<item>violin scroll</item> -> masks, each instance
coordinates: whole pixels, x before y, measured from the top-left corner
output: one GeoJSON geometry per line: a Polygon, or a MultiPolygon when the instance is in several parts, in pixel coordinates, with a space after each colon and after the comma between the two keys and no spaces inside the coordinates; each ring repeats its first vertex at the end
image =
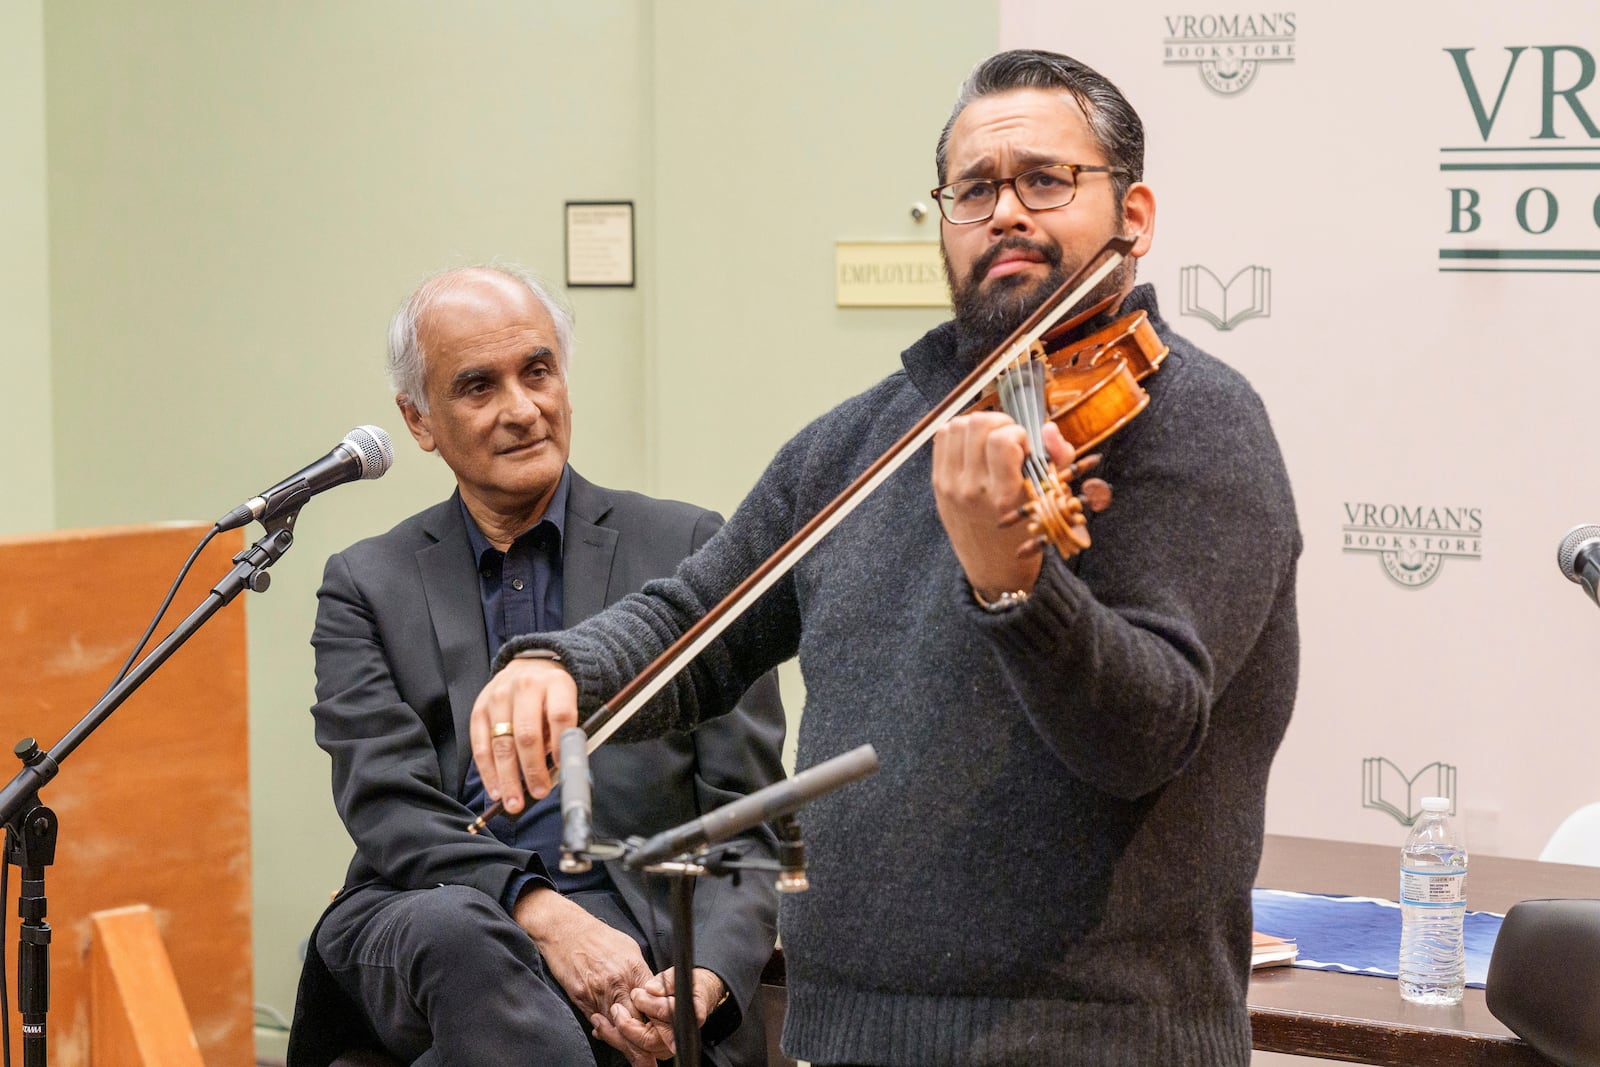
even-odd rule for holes
{"type": "Polygon", "coordinates": [[[1100,459],[1098,454],[1088,456],[1062,469],[1049,468],[1043,479],[1028,482],[1030,499],[1000,523],[1002,529],[1025,521],[1031,538],[1018,548],[1019,558],[1041,553],[1047,546],[1054,545],[1065,559],[1091,546],[1087,526],[1088,514],[1104,511],[1111,503],[1113,493],[1109,484],[1098,478],[1089,478],[1083,481],[1074,495],[1067,486],[1097,466],[1100,459]]]}

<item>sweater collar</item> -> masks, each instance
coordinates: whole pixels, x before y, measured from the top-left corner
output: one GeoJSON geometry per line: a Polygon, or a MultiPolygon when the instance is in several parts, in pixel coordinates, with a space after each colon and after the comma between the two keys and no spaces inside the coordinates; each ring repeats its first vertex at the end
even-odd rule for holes
{"type": "MultiPolygon", "coordinates": [[[[935,327],[902,353],[902,364],[910,380],[929,403],[934,404],[949,394],[972,368],[958,363],[956,357],[956,328],[952,319],[935,327]]],[[[1165,331],[1165,325],[1160,315],[1153,286],[1141,283],[1131,291],[1116,314],[1122,316],[1140,310],[1146,311],[1157,331],[1165,331]]]]}

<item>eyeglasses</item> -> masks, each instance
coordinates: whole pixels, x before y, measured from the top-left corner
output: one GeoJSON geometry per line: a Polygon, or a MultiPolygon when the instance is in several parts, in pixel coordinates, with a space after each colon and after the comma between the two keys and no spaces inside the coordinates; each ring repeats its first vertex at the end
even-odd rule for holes
{"type": "Polygon", "coordinates": [[[946,221],[960,225],[979,223],[991,218],[997,207],[1000,187],[1009,184],[1024,207],[1038,212],[1067,206],[1075,197],[1078,173],[1123,174],[1123,169],[1104,165],[1063,164],[1047,165],[1031,169],[1009,178],[971,179],[946,184],[930,191],[946,221]]]}

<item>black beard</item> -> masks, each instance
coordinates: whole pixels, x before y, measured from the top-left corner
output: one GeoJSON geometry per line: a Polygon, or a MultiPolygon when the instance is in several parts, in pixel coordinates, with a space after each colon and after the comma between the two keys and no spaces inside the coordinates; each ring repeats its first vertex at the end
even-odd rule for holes
{"type": "MultiPolygon", "coordinates": [[[[964,366],[974,366],[1000,346],[1035,309],[1073,275],[1064,264],[1060,247],[1055,242],[1035,243],[1016,236],[999,241],[975,261],[965,283],[956,285],[947,254],[943,258],[951,292],[957,336],[957,354],[964,366]],[[985,290],[980,283],[1001,253],[1014,250],[1030,251],[1041,256],[1049,268],[1046,275],[1031,283],[1023,273],[999,277],[985,290]]],[[[1090,297],[1082,302],[1085,307],[1123,288],[1133,275],[1131,257],[1098,284],[1090,297]]],[[[1114,315],[1115,308],[1096,318],[1097,323],[1114,315]]]]}
{"type": "Polygon", "coordinates": [[[1037,243],[1018,237],[1009,237],[990,247],[974,262],[965,282],[957,285],[951,273],[949,259],[945,258],[946,273],[950,284],[957,334],[957,353],[964,365],[974,364],[996,348],[1027,318],[1043,299],[1065,282],[1069,276],[1062,263],[1061,249],[1055,242],[1037,243]],[[1041,256],[1049,270],[1043,277],[1033,281],[1024,272],[996,279],[986,289],[981,283],[997,258],[1008,251],[1025,251],[1041,256]]]}

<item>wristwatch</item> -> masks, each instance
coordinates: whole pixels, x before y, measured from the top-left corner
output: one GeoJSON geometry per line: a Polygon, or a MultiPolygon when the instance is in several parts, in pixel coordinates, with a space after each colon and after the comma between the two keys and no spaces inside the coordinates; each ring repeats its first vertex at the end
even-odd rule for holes
{"type": "Polygon", "coordinates": [[[1003,591],[993,600],[986,600],[983,596],[975,587],[971,587],[975,602],[985,611],[992,614],[1001,614],[1019,607],[1029,599],[1030,593],[1024,590],[1003,591]]]}

